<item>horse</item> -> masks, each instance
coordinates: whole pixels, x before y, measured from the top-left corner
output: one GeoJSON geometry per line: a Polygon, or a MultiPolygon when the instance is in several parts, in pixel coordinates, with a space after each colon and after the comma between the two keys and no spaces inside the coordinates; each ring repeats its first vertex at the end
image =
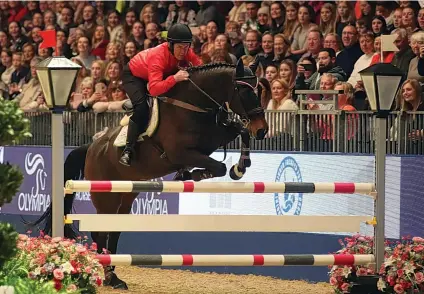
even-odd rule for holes
{"type": "MultiPolygon", "coordinates": [[[[239,61],[236,66],[227,64],[210,64],[186,69],[190,75],[189,81],[178,83],[163,97],[157,97],[159,122],[155,131],[143,137],[143,141],[137,143],[133,159],[130,167],[124,166],[118,162],[122,149],[114,143],[122,130],[122,126],[111,128],[91,143],[73,150],[68,156],[65,162],[65,180],[78,179],[82,176],[89,180],[149,180],[165,176],[176,172],[174,179],[183,181],[190,180],[198,181],[209,178],[225,176],[227,169],[225,164],[210,157],[213,152],[232,141],[240,135],[242,139],[242,147],[240,161],[230,169],[230,177],[236,180],[240,179],[251,164],[249,154],[250,136],[262,141],[269,129],[256,91],[257,79],[250,70],[239,61]],[[241,119],[231,116],[229,109],[238,115],[241,119]]],[[[98,214],[129,214],[137,193],[93,193],[91,195],[91,200],[98,214]]],[[[97,243],[99,252],[105,247],[111,254],[116,254],[120,232],[91,232],[92,239],[97,243]]],[[[126,283],[118,278],[114,271],[114,267],[107,267],[105,271],[105,285],[121,289],[128,289],[126,283]]],[[[35,224],[47,219],[45,231],[49,231],[51,227],[51,209],[49,208],[35,224]]],[[[74,194],[65,196],[65,214],[71,213],[74,194]]],[[[149,128],[152,122],[151,118],[149,128]]]]}

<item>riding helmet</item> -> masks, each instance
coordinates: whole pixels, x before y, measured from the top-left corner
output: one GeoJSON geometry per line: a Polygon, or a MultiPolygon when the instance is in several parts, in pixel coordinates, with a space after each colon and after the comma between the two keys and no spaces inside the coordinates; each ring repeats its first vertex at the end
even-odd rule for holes
{"type": "Polygon", "coordinates": [[[168,31],[167,37],[167,41],[173,44],[178,43],[191,43],[193,37],[192,33],[190,29],[187,25],[179,23],[172,25],[170,29],[168,31]]]}

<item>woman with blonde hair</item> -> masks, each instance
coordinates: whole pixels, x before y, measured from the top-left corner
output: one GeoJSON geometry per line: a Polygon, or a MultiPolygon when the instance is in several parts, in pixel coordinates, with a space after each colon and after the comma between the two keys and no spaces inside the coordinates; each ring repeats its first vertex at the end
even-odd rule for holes
{"type": "Polygon", "coordinates": [[[95,83],[104,77],[105,73],[106,65],[104,61],[102,60],[96,60],[92,62],[90,71],[91,77],[92,78],[94,83],[95,83]]]}
{"type": "Polygon", "coordinates": [[[92,49],[91,54],[103,60],[105,59],[106,50],[107,46],[109,43],[109,32],[101,25],[97,25],[94,31],[94,33],[92,39],[92,49]]]}
{"type": "Polygon", "coordinates": [[[407,79],[402,85],[398,94],[397,101],[397,110],[404,111],[424,111],[423,95],[421,86],[419,82],[415,79],[407,79]]]}
{"type": "Polygon", "coordinates": [[[279,69],[279,78],[285,80],[288,85],[290,89],[293,89],[294,87],[297,74],[297,67],[293,61],[289,59],[286,59],[281,62],[279,69]]]}
{"type": "Polygon", "coordinates": [[[354,8],[351,1],[339,1],[337,2],[336,25],[336,34],[341,37],[344,27],[349,24],[354,24],[356,20],[354,8]]]}
{"type": "Polygon", "coordinates": [[[299,24],[297,15],[300,6],[298,2],[291,1],[286,4],[286,15],[284,25],[284,29],[282,34],[290,41],[293,37],[294,30],[296,29],[299,24]]]}
{"type": "Polygon", "coordinates": [[[123,48],[122,43],[116,42],[111,42],[107,45],[106,49],[105,58],[105,62],[115,61],[115,60],[121,63],[123,63],[123,48]]]}
{"type": "Polygon", "coordinates": [[[319,29],[322,33],[324,37],[329,33],[335,33],[336,31],[336,6],[331,3],[325,3],[322,7],[320,11],[320,18],[321,20],[319,25],[319,29]]]}
{"type": "Polygon", "coordinates": [[[281,79],[276,79],[272,81],[271,86],[272,98],[268,104],[267,110],[298,110],[298,106],[296,104],[291,98],[291,92],[290,88],[288,84],[285,80],[280,78],[281,79]]]}

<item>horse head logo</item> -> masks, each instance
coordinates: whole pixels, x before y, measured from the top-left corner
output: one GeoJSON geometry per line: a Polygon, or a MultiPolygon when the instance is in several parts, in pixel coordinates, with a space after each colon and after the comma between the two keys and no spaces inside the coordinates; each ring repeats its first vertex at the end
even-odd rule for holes
{"type": "Polygon", "coordinates": [[[44,159],[42,155],[38,154],[33,155],[32,157],[32,153],[27,153],[26,157],[25,158],[25,170],[28,175],[33,175],[35,172],[36,176],[36,187],[33,187],[31,193],[34,196],[38,195],[40,190],[42,191],[45,190],[46,186],[47,173],[44,171],[45,167],[44,159]]]}

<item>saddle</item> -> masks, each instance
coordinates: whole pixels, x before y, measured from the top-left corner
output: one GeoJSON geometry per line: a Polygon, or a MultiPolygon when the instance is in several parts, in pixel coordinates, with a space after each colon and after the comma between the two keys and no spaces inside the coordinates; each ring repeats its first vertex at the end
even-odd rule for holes
{"type": "MultiPolygon", "coordinates": [[[[149,121],[148,126],[145,132],[139,135],[137,142],[144,141],[144,137],[152,137],[154,134],[159,124],[159,107],[158,98],[149,96],[147,101],[149,106],[149,121]]],[[[127,114],[123,117],[120,122],[121,130],[115,140],[113,145],[117,147],[122,147],[126,145],[127,134],[129,119],[131,117],[133,110],[133,105],[129,99],[123,104],[123,108],[127,114]]]]}

